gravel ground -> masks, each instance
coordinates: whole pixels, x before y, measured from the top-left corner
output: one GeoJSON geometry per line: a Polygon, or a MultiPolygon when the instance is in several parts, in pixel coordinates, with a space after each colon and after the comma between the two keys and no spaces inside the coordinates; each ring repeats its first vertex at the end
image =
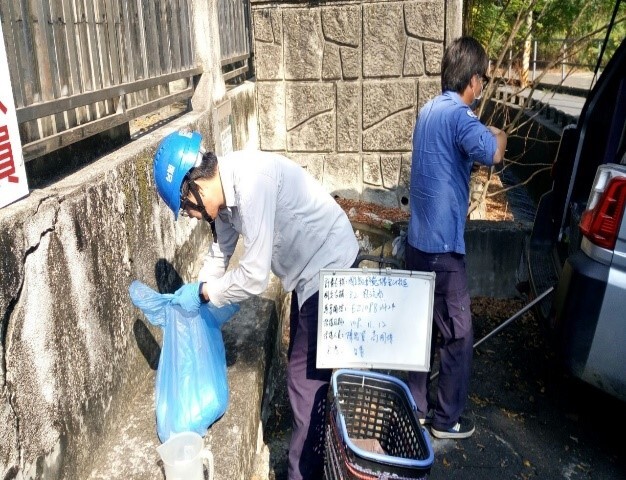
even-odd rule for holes
{"type": "MultiPolygon", "coordinates": [[[[528,312],[476,348],[475,353],[468,412],[475,420],[476,432],[471,438],[463,440],[432,440],[435,460],[429,476],[431,480],[526,479],[596,479],[609,480],[626,479],[626,461],[622,444],[616,437],[626,425],[626,405],[569,378],[560,371],[542,330],[532,313],[528,312]]],[[[272,413],[266,429],[266,441],[270,446],[271,467],[270,480],[286,480],[286,458],[291,418],[283,382],[279,382],[272,413]]],[[[524,301],[517,299],[502,300],[479,297],[472,300],[476,342],[482,338],[524,306],[524,301]]],[[[390,372],[402,378],[403,372],[390,372]]]]}

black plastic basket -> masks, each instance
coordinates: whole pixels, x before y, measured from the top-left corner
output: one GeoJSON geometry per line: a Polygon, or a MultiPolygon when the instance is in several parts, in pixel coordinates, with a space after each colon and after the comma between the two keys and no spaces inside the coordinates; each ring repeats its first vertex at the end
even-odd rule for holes
{"type": "Polygon", "coordinates": [[[342,369],[335,372],[332,378],[332,399],[326,431],[326,451],[325,476],[327,480],[413,479],[423,479],[427,477],[434,460],[434,455],[428,434],[420,424],[415,412],[416,408],[407,386],[397,378],[379,373],[342,369]],[[374,439],[384,453],[378,453],[358,447],[355,442],[374,439]]]}

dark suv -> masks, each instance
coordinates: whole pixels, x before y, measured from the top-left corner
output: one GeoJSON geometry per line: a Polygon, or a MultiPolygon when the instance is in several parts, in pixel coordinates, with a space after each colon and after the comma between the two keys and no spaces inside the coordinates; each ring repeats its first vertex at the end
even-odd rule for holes
{"type": "Polygon", "coordinates": [[[594,88],[590,91],[577,123],[564,129],[552,171],[552,188],[540,199],[526,253],[531,291],[535,297],[554,286],[554,293],[538,304],[538,312],[547,325],[565,367],[574,376],[626,402],[626,221],[624,213],[626,206],[626,40],[624,40],[611,58],[594,88]]]}

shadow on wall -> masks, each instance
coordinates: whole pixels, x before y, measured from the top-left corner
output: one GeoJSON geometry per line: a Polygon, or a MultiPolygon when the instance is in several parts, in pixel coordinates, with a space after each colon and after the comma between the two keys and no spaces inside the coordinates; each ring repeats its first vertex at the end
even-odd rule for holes
{"type": "MultiPolygon", "coordinates": [[[[149,366],[153,370],[157,370],[161,351],[161,347],[148,327],[145,319],[136,319],[133,325],[133,330],[136,342],[139,349],[149,366]]],[[[164,259],[159,259],[155,265],[155,277],[158,293],[171,293],[177,290],[184,283],[181,277],[171,263],[164,259]]]]}
{"type": "Polygon", "coordinates": [[[184,282],[182,278],[170,262],[161,258],[155,263],[155,279],[157,287],[159,293],[172,293],[182,286],[184,282]]]}
{"type": "Polygon", "coordinates": [[[151,369],[156,371],[158,367],[161,350],[160,346],[150,331],[147,327],[145,322],[138,319],[136,319],[133,325],[133,330],[138,347],[145,359],[151,369]]]}
{"type": "Polygon", "coordinates": [[[129,125],[125,124],[87,138],[47,154],[33,159],[25,164],[29,187],[31,189],[42,189],[74,173],[117,149],[122,147],[130,141],[129,125]]]}

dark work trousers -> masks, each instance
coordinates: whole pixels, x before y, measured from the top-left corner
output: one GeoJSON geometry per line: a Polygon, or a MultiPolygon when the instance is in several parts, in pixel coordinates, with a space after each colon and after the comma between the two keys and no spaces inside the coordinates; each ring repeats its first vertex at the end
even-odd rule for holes
{"type": "Polygon", "coordinates": [[[323,478],[325,412],[327,395],[332,369],[316,369],[316,356],[319,294],[317,293],[307,299],[298,311],[297,295],[292,291],[290,322],[290,342],[288,352],[287,381],[288,393],[293,415],[292,433],[289,450],[288,480],[300,480],[304,479],[319,480],[323,478]]]}
{"type": "Polygon", "coordinates": [[[405,266],[407,270],[422,271],[434,271],[436,275],[435,283],[431,353],[431,366],[435,352],[435,348],[439,348],[440,360],[436,405],[429,405],[428,398],[430,372],[408,372],[408,385],[419,411],[425,414],[429,408],[435,408],[433,426],[438,429],[448,429],[454,426],[465,408],[468,394],[473,352],[473,331],[464,255],[453,253],[433,254],[422,252],[406,243],[405,266]]]}

